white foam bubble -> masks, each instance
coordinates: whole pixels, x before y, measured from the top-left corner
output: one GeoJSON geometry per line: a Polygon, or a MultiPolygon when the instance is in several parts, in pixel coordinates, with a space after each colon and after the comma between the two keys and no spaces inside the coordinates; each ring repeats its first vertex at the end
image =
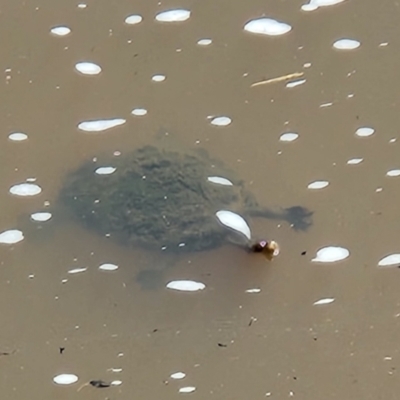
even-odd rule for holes
{"type": "Polygon", "coordinates": [[[222,185],[231,186],[234,184],[229,180],[225,178],[216,176],[211,176],[207,178],[208,181],[213,183],[222,185]]]}
{"type": "Polygon", "coordinates": [[[333,298],[323,298],[319,300],[314,302],[313,305],[324,305],[329,304],[335,301],[335,299],[333,298]]]}
{"type": "Polygon", "coordinates": [[[178,280],[174,281],[171,281],[165,286],[169,289],[180,291],[188,291],[190,292],[197,291],[205,289],[205,284],[198,282],[190,280],[178,280]]]}
{"type": "Polygon", "coordinates": [[[202,39],[199,39],[197,42],[198,45],[203,46],[207,46],[211,44],[212,44],[212,39],[206,38],[202,39]]]}
{"type": "Polygon", "coordinates": [[[143,108],[136,108],[131,111],[132,116],[133,115],[138,116],[143,116],[147,115],[147,110],[143,108]]]}
{"type": "Polygon", "coordinates": [[[378,262],[378,266],[380,267],[384,267],[396,265],[400,265],[400,254],[396,253],[392,254],[391,254],[384,257],[378,262]]]}
{"type": "Polygon", "coordinates": [[[20,132],[14,132],[9,135],[8,138],[13,141],[23,141],[27,139],[28,137],[28,135],[24,133],[20,132]]]}
{"type": "Polygon", "coordinates": [[[103,271],[114,271],[118,269],[119,268],[118,265],[117,265],[110,263],[103,263],[105,264],[101,264],[98,268],[103,271]]]}
{"type": "Polygon", "coordinates": [[[216,215],[219,221],[224,225],[236,231],[241,233],[249,239],[251,238],[251,232],[249,227],[246,221],[239,215],[233,212],[225,210],[217,211],[216,215]]]}
{"type": "Polygon", "coordinates": [[[83,268],[75,268],[68,271],[69,274],[77,274],[83,272],[84,272],[88,269],[85,267],[81,267],[83,268]]]}
{"type": "Polygon", "coordinates": [[[308,189],[316,190],[325,188],[326,187],[330,184],[329,183],[328,181],[318,180],[320,181],[315,181],[308,184],[308,189]]]}
{"type": "Polygon", "coordinates": [[[361,44],[359,41],[353,39],[349,39],[345,38],[346,39],[340,39],[334,42],[333,45],[334,48],[340,50],[353,50],[358,48],[361,44]]]}
{"type": "Polygon", "coordinates": [[[211,120],[211,124],[215,126],[228,126],[232,122],[231,118],[230,118],[226,116],[218,116],[220,117],[215,117],[211,120]]]}
{"type": "Polygon", "coordinates": [[[286,84],[286,87],[289,88],[293,88],[300,85],[304,84],[306,81],[306,79],[298,79],[300,80],[291,81],[286,84]]]}
{"type": "Polygon", "coordinates": [[[284,133],[281,135],[279,140],[282,141],[287,142],[291,142],[295,140],[299,137],[298,133],[292,132],[286,132],[288,133],[284,133]]]}
{"type": "Polygon", "coordinates": [[[190,17],[191,13],[189,10],[183,9],[172,9],[165,11],[161,12],[156,15],[155,19],[160,22],[180,22],[188,20],[190,17]]]}
{"type": "Polygon", "coordinates": [[[120,380],[113,380],[111,383],[112,386],[118,386],[122,384],[122,381],[120,380]]]}
{"type": "Polygon", "coordinates": [[[314,262],[329,263],[343,260],[349,257],[350,253],[348,249],[342,247],[334,246],[328,246],[318,250],[316,256],[312,261],[314,262]]]}
{"type": "Polygon", "coordinates": [[[248,289],[244,292],[249,293],[260,293],[261,291],[261,289],[259,288],[251,288],[253,289],[248,289]]]}
{"type": "Polygon", "coordinates": [[[34,196],[40,194],[42,190],[41,187],[36,184],[30,183],[22,183],[14,185],[9,189],[10,193],[14,195],[21,196],[34,196]]]}
{"type": "Polygon", "coordinates": [[[195,391],[196,389],[195,387],[191,386],[186,386],[188,387],[183,387],[179,389],[179,393],[191,393],[195,391]]]}
{"type": "Polygon", "coordinates": [[[14,230],[9,230],[1,232],[0,235],[0,243],[5,244],[14,244],[19,242],[23,240],[24,238],[23,232],[19,230],[13,229],[14,230]]]}
{"type": "Polygon", "coordinates": [[[269,18],[259,18],[251,20],[244,25],[244,30],[251,33],[267,35],[274,36],[282,35],[287,33],[293,28],[288,24],[269,18]]]}
{"type": "Polygon", "coordinates": [[[134,14],[127,17],[126,16],[125,23],[127,24],[134,25],[140,23],[143,19],[141,15],[134,14]]]}
{"type": "Polygon", "coordinates": [[[114,119],[94,120],[88,121],[84,121],[78,124],[78,129],[79,129],[86,132],[101,132],[122,125],[126,123],[126,120],[121,118],[116,118],[114,119]]]}
{"type": "Polygon", "coordinates": [[[90,62],[80,62],[76,63],[75,67],[77,71],[85,75],[96,75],[100,73],[101,71],[101,67],[98,65],[94,63],[90,62]]]}
{"type": "Polygon", "coordinates": [[[386,174],[387,176],[392,177],[396,177],[400,176],[400,169],[392,169],[394,170],[389,170],[386,174]]]}
{"type": "Polygon", "coordinates": [[[40,222],[45,222],[51,219],[52,218],[52,214],[49,212],[38,212],[31,214],[31,218],[33,221],[40,222]]]}
{"type": "Polygon", "coordinates": [[[185,378],[186,374],[182,372],[177,372],[172,374],[169,376],[173,379],[176,379],[177,380],[185,378]]]}
{"type": "Polygon", "coordinates": [[[108,166],[104,167],[100,167],[95,170],[95,173],[101,175],[108,175],[114,173],[116,170],[116,168],[111,166],[108,166]]]}
{"type": "Polygon", "coordinates": [[[351,165],[355,165],[360,164],[363,160],[363,158],[352,158],[354,159],[349,159],[347,162],[347,164],[351,165]]]}
{"type": "Polygon", "coordinates": [[[304,11],[309,12],[317,10],[319,7],[317,5],[309,3],[305,4],[304,3],[301,7],[301,10],[304,11]]]}
{"type": "Polygon", "coordinates": [[[62,385],[69,385],[77,382],[79,377],[73,374],[68,374],[64,373],[56,376],[53,379],[54,383],[62,385]]]}
{"type": "Polygon", "coordinates": [[[69,27],[65,26],[57,26],[52,28],[51,28],[50,32],[55,35],[58,36],[64,36],[68,35],[71,31],[71,30],[69,27]]]}
{"type": "Polygon", "coordinates": [[[151,79],[155,82],[161,82],[165,80],[166,78],[166,76],[161,74],[157,74],[153,76],[152,77],[151,79]]]}
{"type": "Polygon", "coordinates": [[[375,131],[372,127],[368,127],[364,126],[365,127],[360,127],[356,130],[355,134],[360,137],[367,137],[373,135],[375,131]]]}

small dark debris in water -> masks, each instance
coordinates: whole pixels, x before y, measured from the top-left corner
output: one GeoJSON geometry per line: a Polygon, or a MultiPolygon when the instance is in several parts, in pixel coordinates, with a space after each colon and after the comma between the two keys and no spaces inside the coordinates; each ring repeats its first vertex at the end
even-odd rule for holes
{"type": "Polygon", "coordinates": [[[158,331],[157,327],[156,329],[153,329],[152,333],[158,332],[158,331]]]}
{"type": "Polygon", "coordinates": [[[221,347],[227,347],[227,344],[219,343],[218,342],[218,346],[221,347]]]}
{"type": "Polygon", "coordinates": [[[317,341],[317,337],[314,337],[313,340],[316,341],[317,341]]]}
{"type": "Polygon", "coordinates": [[[62,354],[63,354],[63,353],[65,349],[65,347],[59,347],[59,353],[62,354]]]}
{"type": "Polygon", "coordinates": [[[301,254],[303,256],[307,254],[307,251],[302,251],[301,254]]]}
{"type": "Polygon", "coordinates": [[[102,380],[92,380],[88,383],[93,386],[97,388],[107,388],[111,386],[111,383],[106,382],[102,380]]]}
{"type": "Polygon", "coordinates": [[[14,350],[10,352],[0,352],[0,356],[7,356],[15,353],[17,351],[15,350],[14,350]]]}
{"type": "Polygon", "coordinates": [[[257,320],[257,318],[253,317],[251,317],[249,323],[248,324],[249,328],[253,323],[254,322],[258,321],[257,320]]]}

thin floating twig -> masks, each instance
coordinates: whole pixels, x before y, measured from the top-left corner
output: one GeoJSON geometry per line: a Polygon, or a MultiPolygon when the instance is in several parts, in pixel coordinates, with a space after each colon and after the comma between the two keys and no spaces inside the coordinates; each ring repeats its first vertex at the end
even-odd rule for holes
{"type": "Polygon", "coordinates": [[[263,85],[267,84],[280,82],[302,77],[304,74],[304,72],[296,72],[294,73],[293,73],[277,77],[266,80],[259,81],[252,84],[251,85],[250,87],[254,87],[263,85]]]}

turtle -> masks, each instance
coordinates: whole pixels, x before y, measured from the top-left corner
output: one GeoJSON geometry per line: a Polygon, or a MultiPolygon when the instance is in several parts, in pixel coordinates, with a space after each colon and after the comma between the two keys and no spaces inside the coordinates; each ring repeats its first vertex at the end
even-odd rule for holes
{"type": "Polygon", "coordinates": [[[102,235],[109,235],[121,244],[143,248],[152,251],[162,251],[181,254],[211,250],[228,243],[238,245],[249,251],[265,253],[269,259],[280,250],[275,242],[263,240],[253,242],[251,237],[223,224],[223,220],[218,218],[218,213],[229,212],[244,220],[248,217],[258,217],[283,220],[287,222],[296,230],[306,231],[312,223],[312,212],[303,206],[296,206],[275,210],[260,205],[254,195],[246,189],[245,183],[220,161],[213,158],[203,149],[185,150],[165,148],[153,145],[145,145],[128,153],[87,162],[67,176],[60,194],[61,202],[68,207],[81,223],[102,235]]]}

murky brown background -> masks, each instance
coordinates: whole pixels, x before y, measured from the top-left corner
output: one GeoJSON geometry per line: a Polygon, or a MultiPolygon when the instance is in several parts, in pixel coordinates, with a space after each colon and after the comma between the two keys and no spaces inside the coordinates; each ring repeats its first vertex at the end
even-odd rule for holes
{"type": "Polygon", "coordinates": [[[24,242],[0,248],[0,351],[13,353],[0,356],[0,391],[3,399],[174,399],[184,395],[196,399],[288,399],[398,399],[400,281],[398,269],[377,269],[377,261],[388,253],[399,252],[399,178],[385,178],[387,170],[400,167],[397,143],[387,143],[399,133],[399,3],[392,1],[353,0],[309,13],[300,12],[301,1],[190,1],[158,3],[154,1],[88,1],[86,9],[78,9],[78,2],[7,0],[0,5],[1,64],[4,74],[0,94],[1,141],[0,150],[0,231],[18,227],[27,234],[24,242]],[[208,289],[198,294],[140,290],[134,276],[147,260],[143,252],[122,247],[75,224],[57,220],[56,199],[66,173],[99,154],[130,150],[152,142],[161,127],[174,133],[185,147],[201,146],[236,170],[263,204],[285,206],[301,204],[315,211],[313,227],[306,233],[295,233],[285,223],[278,229],[276,221],[252,221],[255,232],[275,238],[281,243],[282,255],[271,264],[228,247],[183,258],[165,274],[165,280],[190,278],[206,283],[208,289]],[[285,36],[272,38],[246,34],[242,27],[249,19],[265,15],[290,23],[294,29],[285,36]],[[84,134],[75,128],[82,120],[123,117],[127,124],[101,134],[84,134]],[[333,265],[310,262],[318,248],[333,244],[349,248],[351,257],[333,265]],[[281,83],[249,88],[253,82],[304,70],[307,83],[289,90],[281,83]],[[9,186],[35,176],[44,190],[35,198],[15,198],[8,193],[9,186]],[[155,13],[173,7],[184,7],[193,11],[189,21],[175,24],[155,23],[155,13]],[[55,217],[36,234],[28,214],[41,209],[48,199],[55,217]],[[74,71],[75,63],[82,60],[97,62],[104,69],[99,76],[83,76],[74,71]],[[357,51],[337,52],[331,44],[340,37],[357,38],[362,44],[357,51]],[[53,376],[66,372],[78,374],[80,382],[66,387],[54,385],[53,376]],[[104,389],[80,386],[91,379],[122,380],[121,386],[104,389]],[[234,122],[224,129],[210,126],[207,115],[229,115],[234,122]],[[362,125],[372,125],[377,132],[370,138],[355,138],[354,131],[362,125]],[[48,32],[51,27],[65,24],[73,30],[68,37],[55,37],[48,32]],[[279,143],[279,135],[286,131],[298,131],[301,137],[294,143],[279,143]],[[316,179],[327,179],[331,186],[321,191],[309,191],[306,186],[316,179]],[[18,144],[7,139],[11,131],[26,131],[30,140],[18,144]],[[145,20],[135,27],[124,24],[126,15],[141,14],[145,20]],[[96,270],[103,261],[120,265],[116,272],[106,273],[96,270]],[[131,109],[142,106],[150,112],[142,119],[130,115],[131,109]],[[312,306],[316,299],[333,296],[336,302],[325,306],[312,306]],[[171,381],[168,375],[181,370],[188,375],[183,381],[171,381]],[[150,80],[155,73],[167,74],[166,82],[156,84],[150,80]],[[68,275],[66,271],[84,265],[90,269],[82,274],[68,275]],[[182,386],[196,386],[196,392],[187,395],[177,393],[182,386]],[[357,166],[346,165],[348,158],[363,157],[365,162],[357,166]],[[212,46],[197,46],[198,39],[212,37],[212,46]],[[263,289],[260,294],[247,294],[244,290],[255,287],[263,289]],[[121,373],[110,372],[109,368],[123,368],[121,373]],[[318,107],[332,101],[332,107],[318,107]]]}

